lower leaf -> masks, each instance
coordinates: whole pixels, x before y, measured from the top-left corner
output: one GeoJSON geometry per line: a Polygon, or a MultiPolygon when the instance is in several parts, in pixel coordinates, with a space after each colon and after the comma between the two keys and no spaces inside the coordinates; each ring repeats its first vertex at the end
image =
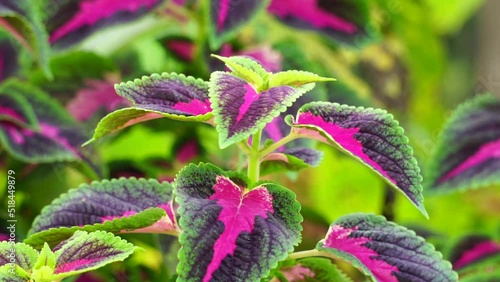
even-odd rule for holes
{"type": "Polygon", "coordinates": [[[457,281],[458,277],[456,273],[452,271],[450,263],[442,259],[442,255],[434,249],[432,245],[425,242],[423,238],[417,236],[414,232],[390,222],[386,221],[384,217],[367,214],[358,213],[345,216],[339,219],[331,225],[325,239],[319,242],[316,248],[327,256],[348,262],[376,281],[392,282],[403,281],[457,281]]]}
{"type": "Polygon", "coordinates": [[[262,183],[251,190],[246,189],[246,180],[211,165],[201,164],[199,166],[191,165],[181,171],[176,180],[176,199],[180,206],[178,211],[180,216],[179,224],[183,231],[180,236],[181,249],[179,253],[180,262],[178,266],[179,281],[258,281],[269,274],[269,270],[277,266],[278,261],[285,259],[294,246],[299,242],[302,218],[299,212],[300,206],[292,192],[281,186],[271,183],[262,183]]]}

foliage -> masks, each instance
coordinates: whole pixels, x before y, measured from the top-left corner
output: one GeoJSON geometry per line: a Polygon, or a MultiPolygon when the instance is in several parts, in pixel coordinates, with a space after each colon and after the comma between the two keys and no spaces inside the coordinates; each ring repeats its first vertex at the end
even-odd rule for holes
{"type": "Polygon", "coordinates": [[[0,4],[0,168],[6,172],[5,187],[0,186],[7,205],[1,210],[0,249],[0,281],[60,281],[70,276],[77,281],[94,280],[165,281],[457,281],[494,281],[499,278],[500,248],[491,218],[498,218],[500,151],[500,101],[491,94],[478,95],[454,110],[430,148],[425,142],[444,119],[445,107],[434,103],[447,64],[443,36],[456,31],[481,4],[478,0],[456,5],[401,1],[247,0],[115,0],[21,1],[8,0],[0,4]],[[493,196],[485,207],[459,206],[466,195],[493,196]],[[462,217],[450,222],[450,209],[462,217]]]}

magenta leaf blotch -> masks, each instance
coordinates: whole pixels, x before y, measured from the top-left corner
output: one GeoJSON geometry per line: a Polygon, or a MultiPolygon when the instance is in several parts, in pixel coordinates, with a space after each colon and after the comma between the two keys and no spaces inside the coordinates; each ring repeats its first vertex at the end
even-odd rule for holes
{"type": "Polygon", "coordinates": [[[57,2],[50,7],[47,24],[47,28],[50,34],[50,43],[55,47],[60,48],[64,48],[79,42],[96,32],[104,28],[121,23],[132,21],[142,16],[161,4],[164,0],[123,0],[119,1],[109,0],[96,0],[92,1],[74,0],[57,2]]]}
{"type": "Polygon", "coordinates": [[[288,122],[293,126],[295,133],[300,136],[315,139],[335,146],[359,160],[382,176],[390,184],[401,191],[423,214],[427,216],[423,203],[422,188],[420,170],[416,160],[413,156],[413,151],[408,144],[408,138],[403,134],[403,130],[389,113],[382,110],[358,107],[352,107],[335,103],[321,102],[313,102],[302,106],[295,121],[288,117],[288,122]]]}
{"type": "Polygon", "coordinates": [[[480,235],[471,235],[463,238],[455,245],[450,256],[450,260],[455,270],[463,269],[471,265],[481,263],[481,262],[494,257],[500,258],[500,243],[494,241],[490,238],[486,236],[480,235]]]}
{"type": "Polygon", "coordinates": [[[41,213],[34,221],[30,232],[31,236],[24,241],[38,246],[45,241],[53,245],[69,237],[77,230],[83,230],[87,231],[102,230],[115,233],[133,232],[175,234],[179,232],[172,204],[172,186],[167,182],[160,183],[155,180],[128,178],[108,180],[81,185],[78,189],[73,189],[62,195],[51,204],[43,209],[41,213]]]}
{"type": "Polygon", "coordinates": [[[350,263],[364,273],[377,281],[395,282],[400,281],[457,281],[458,277],[456,273],[452,271],[450,263],[442,259],[442,255],[434,249],[432,245],[425,242],[423,238],[417,236],[414,232],[394,223],[386,221],[383,217],[362,213],[343,216],[332,224],[324,240],[320,241],[316,248],[324,255],[350,263]]]}
{"type": "Polygon", "coordinates": [[[483,187],[500,183],[500,100],[491,95],[481,95],[461,105],[452,115],[445,126],[435,150],[435,153],[427,170],[428,174],[426,181],[428,187],[427,192],[432,193],[444,192],[483,187]]]}
{"type": "Polygon", "coordinates": [[[269,274],[270,269],[274,268],[280,260],[284,259],[287,255],[300,240],[301,223],[302,219],[299,213],[300,206],[295,200],[294,194],[285,188],[273,183],[262,183],[249,191],[241,177],[223,171],[213,165],[201,164],[198,166],[190,165],[181,171],[176,178],[176,201],[180,204],[179,213],[180,217],[179,224],[183,231],[180,236],[182,248],[179,254],[180,260],[178,271],[180,281],[255,281],[269,274]]]}

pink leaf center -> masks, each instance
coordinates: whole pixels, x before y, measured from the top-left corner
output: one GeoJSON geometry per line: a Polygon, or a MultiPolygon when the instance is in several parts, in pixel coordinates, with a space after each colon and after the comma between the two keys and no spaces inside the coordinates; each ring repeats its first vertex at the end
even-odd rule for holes
{"type": "Polygon", "coordinates": [[[224,177],[218,176],[214,187],[215,193],[208,199],[213,200],[217,200],[217,204],[223,207],[217,219],[224,223],[224,231],[216,241],[213,248],[214,254],[203,280],[203,282],[210,281],[214,272],[219,268],[221,263],[226,256],[233,255],[236,248],[236,241],[239,235],[243,232],[252,232],[254,227],[255,218],[259,216],[265,219],[268,213],[274,214],[272,202],[274,198],[265,187],[258,187],[244,194],[244,190],[229,179],[224,177]]]}
{"type": "Polygon", "coordinates": [[[354,237],[350,238],[351,233],[359,228],[355,227],[353,229],[347,228],[337,225],[333,225],[330,229],[327,235],[324,247],[337,249],[350,254],[354,256],[364,264],[373,274],[378,281],[391,282],[396,282],[399,280],[391,274],[394,272],[398,272],[398,267],[389,264],[382,260],[373,259],[379,255],[373,250],[364,246],[364,244],[371,241],[369,238],[361,237],[356,238],[354,237]]]}
{"type": "Polygon", "coordinates": [[[500,252],[500,245],[492,241],[486,241],[478,244],[471,249],[465,252],[460,259],[455,262],[453,266],[454,269],[458,269],[464,267],[470,263],[482,258],[488,255],[500,252]]]}
{"type": "Polygon", "coordinates": [[[189,102],[179,102],[174,105],[173,108],[177,110],[185,112],[191,114],[195,116],[198,115],[202,115],[208,113],[212,111],[211,106],[209,99],[207,99],[204,101],[194,99],[189,102]]]}
{"type": "MultiPolygon", "coordinates": [[[[344,128],[332,123],[328,123],[320,116],[316,116],[310,113],[304,113],[299,115],[297,122],[298,125],[314,125],[320,128],[330,135],[332,139],[344,149],[353,154],[372,167],[393,183],[397,184],[396,180],[390,177],[386,171],[382,167],[363,152],[363,144],[353,136],[361,130],[358,128],[344,128]]],[[[325,138],[318,133],[306,129],[303,134],[320,141],[325,142],[325,138]]]]}
{"type": "Polygon", "coordinates": [[[239,122],[247,112],[250,107],[259,97],[258,93],[254,90],[252,86],[248,84],[243,85],[245,86],[246,92],[244,96],[244,102],[242,106],[240,107],[236,121],[239,122]]]}
{"type": "Polygon", "coordinates": [[[485,144],[474,154],[468,158],[462,163],[444,176],[438,182],[443,182],[452,178],[462,173],[467,170],[480,164],[491,158],[500,158],[500,138],[499,140],[493,141],[485,144]]]}

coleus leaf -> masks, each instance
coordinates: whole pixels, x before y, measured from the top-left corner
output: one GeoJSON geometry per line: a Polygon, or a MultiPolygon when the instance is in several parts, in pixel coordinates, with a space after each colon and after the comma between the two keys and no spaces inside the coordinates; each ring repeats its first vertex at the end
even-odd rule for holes
{"type": "Polygon", "coordinates": [[[5,127],[9,126],[28,127],[36,130],[39,126],[36,117],[31,108],[23,97],[14,93],[2,91],[0,94],[0,124],[5,127]]]}
{"type": "Polygon", "coordinates": [[[239,176],[224,171],[212,165],[200,164],[199,166],[189,165],[180,172],[176,179],[176,200],[180,207],[178,211],[180,216],[179,224],[183,231],[179,238],[182,248],[179,253],[180,262],[177,268],[180,281],[256,281],[268,275],[270,270],[277,266],[278,261],[283,260],[299,241],[302,217],[299,213],[300,206],[292,192],[285,188],[273,183],[261,183],[251,190],[247,190],[245,181],[239,176]]]}
{"type": "Polygon", "coordinates": [[[240,141],[248,137],[264,127],[294,102],[299,97],[314,87],[314,84],[307,84],[299,87],[285,86],[277,86],[261,92],[257,92],[253,86],[240,77],[224,72],[213,72],[210,79],[210,101],[212,105],[215,121],[219,135],[219,146],[223,148],[240,141]]]}
{"type": "Polygon", "coordinates": [[[246,81],[250,84],[256,89],[260,88],[269,75],[269,73],[258,63],[254,60],[247,57],[242,56],[238,56],[226,57],[215,55],[211,55],[225,63],[227,67],[231,70],[231,74],[241,78],[246,81]]]}
{"type": "Polygon", "coordinates": [[[46,242],[40,253],[28,245],[21,243],[11,244],[7,242],[0,243],[0,278],[4,281],[58,281],[66,277],[99,268],[112,262],[124,260],[137,249],[133,245],[110,233],[99,231],[89,233],[82,231],[77,231],[74,235],[60,244],[52,251],[46,242]],[[12,268],[15,264],[14,274],[12,268]]]}
{"type": "Polygon", "coordinates": [[[134,252],[136,248],[130,243],[108,232],[98,231],[89,233],[82,231],[77,231],[73,236],[56,247],[54,251],[56,262],[53,279],[58,280],[69,276],[96,269],[112,262],[122,261],[134,252]]]}
{"type": "Polygon", "coordinates": [[[210,46],[212,50],[216,50],[225,42],[229,40],[236,35],[239,30],[246,24],[250,22],[256,15],[266,7],[269,1],[267,0],[247,0],[243,1],[235,0],[212,0],[204,2],[206,3],[205,9],[208,15],[207,15],[210,39],[210,46]]]}
{"type": "Polygon", "coordinates": [[[46,25],[50,35],[50,43],[57,48],[65,48],[81,41],[96,32],[104,28],[121,23],[132,21],[146,14],[161,4],[164,0],[124,0],[120,1],[110,0],[96,0],[92,1],[76,0],[70,0],[52,6],[51,14],[48,15],[46,25]]]}
{"type": "Polygon", "coordinates": [[[500,183],[500,100],[491,95],[481,95],[461,105],[452,115],[447,122],[436,147],[435,153],[430,163],[426,182],[428,187],[426,191],[431,193],[453,191],[487,186],[500,183]]]}
{"type": "Polygon", "coordinates": [[[103,118],[96,128],[92,141],[100,138],[110,133],[139,122],[165,117],[172,119],[186,121],[203,121],[207,122],[212,118],[211,107],[208,95],[208,83],[202,80],[180,74],[170,73],[172,74],[163,73],[162,75],[154,74],[149,77],[145,76],[141,79],[115,85],[116,92],[121,96],[131,101],[135,107],[122,109],[114,112],[103,118]]]}
{"type": "MultiPolygon", "coordinates": [[[[87,138],[80,127],[56,101],[52,99],[46,94],[33,87],[14,80],[3,83],[0,92],[4,95],[14,95],[18,96],[16,100],[24,105],[29,105],[31,113],[35,116],[39,126],[33,129],[21,126],[15,123],[3,122],[0,126],[0,142],[7,151],[17,158],[24,161],[29,162],[80,161],[84,161],[90,165],[95,172],[100,173],[100,169],[97,163],[93,158],[95,158],[91,148],[81,150],[80,146],[87,138]]],[[[18,108],[27,106],[18,106],[18,108]]],[[[11,109],[16,111],[16,108],[11,109]]]]}
{"type": "MultiPolygon", "coordinates": [[[[29,278],[29,273],[35,264],[38,256],[38,252],[30,246],[26,244],[22,243],[15,243],[8,241],[0,242],[0,277],[9,275],[9,269],[15,268],[14,272],[18,275],[23,278],[29,278]]],[[[19,281],[25,281],[24,279],[19,281]]],[[[12,270],[10,273],[12,274],[12,270]]]]}
{"type": "Polygon", "coordinates": [[[38,247],[45,242],[54,245],[68,238],[77,230],[93,231],[100,230],[116,233],[125,233],[130,232],[175,234],[179,232],[172,204],[172,186],[167,182],[160,183],[153,179],[148,180],[132,178],[119,178],[121,179],[104,180],[100,182],[95,181],[89,185],[85,184],[76,189],[72,189],[55,200],[43,209],[41,213],[34,221],[28,237],[25,242],[38,247]]]}
{"type": "Polygon", "coordinates": [[[422,178],[416,159],[412,156],[413,150],[408,144],[408,138],[403,134],[403,130],[392,116],[383,110],[359,107],[352,107],[335,103],[321,102],[312,102],[301,107],[295,120],[289,116],[286,121],[293,127],[293,131],[299,136],[315,139],[339,148],[343,151],[359,160],[382,176],[390,184],[399,190],[427,217],[427,213],[423,204],[422,188],[421,184],[422,178]]]}
{"type": "MultiPolygon", "coordinates": [[[[338,282],[351,282],[352,280],[335,265],[328,259],[322,258],[307,258],[299,260],[294,266],[283,268],[282,267],[281,272],[286,280],[289,282],[329,282],[333,281],[338,282]]],[[[277,282],[277,279],[273,279],[272,282],[277,282]]]]}
{"type": "Polygon", "coordinates": [[[435,250],[431,244],[426,243],[424,239],[418,236],[412,231],[387,221],[383,217],[362,213],[343,216],[332,224],[324,240],[320,241],[316,248],[322,255],[348,262],[376,281],[457,281],[458,276],[451,268],[451,264],[443,260],[441,254],[435,250]]]}
{"type": "MultiPolygon", "coordinates": [[[[472,235],[463,238],[455,245],[451,254],[450,259],[454,269],[458,270],[479,262],[491,257],[496,256],[500,259],[500,251],[500,244],[494,241],[486,236],[476,235],[472,235]]],[[[500,266],[500,260],[499,261],[500,266]]]]}
{"type": "Polygon", "coordinates": [[[374,38],[374,35],[370,29],[369,4],[366,0],[359,1],[337,0],[339,1],[319,0],[273,0],[267,10],[273,14],[284,23],[296,28],[311,30],[316,30],[338,41],[354,45],[358,45],[374,38]]]}
{"type": "Polygon", "coordinates": [[[49,53],[50,53],[48,38],[47,34],[41,20],[40,13],[42,10],[40,3],[27,0],[5,0],[0,3],[0,28],[4,29],[12,35],[37,61],[43,70],[46,76],[50,77],[51,75],[50,69],[48,66],[49,53]]]}

